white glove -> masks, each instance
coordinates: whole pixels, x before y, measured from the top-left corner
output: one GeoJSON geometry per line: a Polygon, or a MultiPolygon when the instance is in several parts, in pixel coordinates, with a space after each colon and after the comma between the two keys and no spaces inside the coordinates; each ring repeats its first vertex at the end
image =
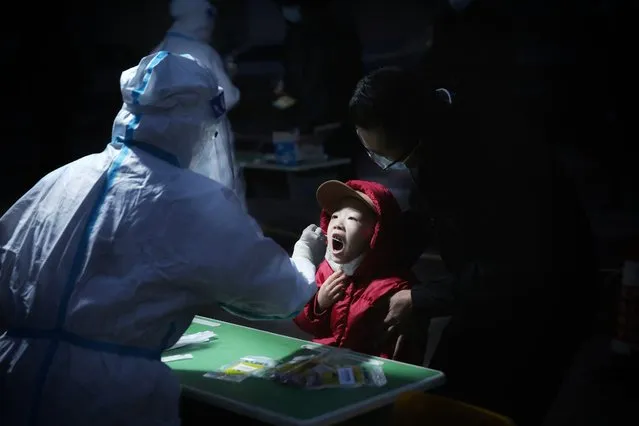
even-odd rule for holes
{"type": "Polygon", "coordinates": [[[299,257],[307,259],[316,267],[322,262],[325,256],[326,248],[326,237],[321,229],[317,226],[312,224],[307,227],[302,233],[300,239],[295,243],[292,258],[299,257]]]}

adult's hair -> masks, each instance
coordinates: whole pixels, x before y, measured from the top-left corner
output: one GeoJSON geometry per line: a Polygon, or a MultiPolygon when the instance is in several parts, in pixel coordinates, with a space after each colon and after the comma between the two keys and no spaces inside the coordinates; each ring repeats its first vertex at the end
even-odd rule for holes
{"type": "Polygon", "coordinates": [[[440,133],[439,128],[447,126],[451,107],[449,93],[429,85],[415,73],[398,67],[384,67],[371,72],[359,81],[349,103],[349,112],[351,121],[355,126],[368,130],[381,129],[390,143],[409,148],[415,144],[423,137],[423,133],[440,133]]]}

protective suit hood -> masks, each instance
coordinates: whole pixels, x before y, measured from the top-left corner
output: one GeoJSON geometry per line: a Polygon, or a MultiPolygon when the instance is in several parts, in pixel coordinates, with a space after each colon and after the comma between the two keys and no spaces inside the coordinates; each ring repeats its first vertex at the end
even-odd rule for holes
{"type": "Polygon", "coordinates": [[[203,42],[209,42],[215,26],[216,10],[214,6],[207,0],[171,0],[170,13],[174,20],[174,23],[170,30],[203,42]]]}
{"type": "Polygon", "coordinates": [[[123,105],[114,122],[112,136],[114,141],[130,145],[141,143],[152,146],[174,158],[178,166],[200,172],[210,159],[202,158],[207,146],[216,135],[220,117],[225,113],[222,89],[218,86],[215,78],[210,70],[202,66],[190,55],[175,55],[163,50],[142,59],[139,65],[123,72],[120,81],[123,105]]]}

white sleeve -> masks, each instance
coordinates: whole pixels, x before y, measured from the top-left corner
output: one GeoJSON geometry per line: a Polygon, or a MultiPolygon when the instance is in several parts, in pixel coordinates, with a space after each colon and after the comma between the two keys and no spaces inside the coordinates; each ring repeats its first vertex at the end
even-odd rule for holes
{"type": "Polygon", "coordinates": [[[301,258],[291,259],[283,248],[270,238],[265,237],[257,224],[249,215],[245,213],[235,195],[225,187],[223,200],[217,199],[217,207],[210,209],[211,227],[207,233],[211,249],[207,250],[209,262],[206,268],[206,280],[201,280],[201,284],[207,287],[206,293],[213,298],[226,310],[236,315],[251,319],[283,319],[295,317],[318,290],[315,280],[316,267],[309,261],[301,258]]]}

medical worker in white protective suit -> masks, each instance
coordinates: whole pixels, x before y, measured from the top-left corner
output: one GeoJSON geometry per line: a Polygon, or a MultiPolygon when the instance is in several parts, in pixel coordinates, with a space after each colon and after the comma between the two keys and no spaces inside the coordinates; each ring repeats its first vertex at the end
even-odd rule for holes
{"type": "MultiPolygon", "coordinates": [[[[240,100],[240,91],[233,83],[227,72],[222,59],[218,53],[210,44],[216,18],[216,8],[207,0],[171,0],[170,12],[174,22],[163,40],[155,51],[163,50],[176,54],[189,54],[196,58],[201,64],[211,70],[223,90],[226,110],[230,111],[240,100]]],[[[236,162],[234,136],[229,119],[224,115],[217,128],[217,136],[213,135],[208,136],[215,142],[207,145],[207,150],[201,161],[192,165],[193,169],[221,183],[234,191],[245,208],[245,186],[241,170],[236,162]]]]}
{"type": "Polygon", "coordinates": [[[315,271],[326,250],[325,239],[313,224],[306,229],[295,246],[292,258],[271,239],[264,237],[256,224],[242,209],[234,193],[217,182],[187,169],[211,141],[203,138],[216,128],[211,119],[219,115],[214,98],[220,95],[213,74],[188,55],[175,55],[162,51],[143,59],[139,65],[122,73],[121,87],[124,103],[113,124],[113,139],[103,152],[79,159],[46,175],[0,218],[0,323],[7,331],[0,336],[0,425],[36,425],[59,426],[178,425],[179,384],[169,368],[160,361],[160,352],[176,342],[201,308],[218,303],[231,312],[255,319],[293,317],[316,292],[315,271]]]}

